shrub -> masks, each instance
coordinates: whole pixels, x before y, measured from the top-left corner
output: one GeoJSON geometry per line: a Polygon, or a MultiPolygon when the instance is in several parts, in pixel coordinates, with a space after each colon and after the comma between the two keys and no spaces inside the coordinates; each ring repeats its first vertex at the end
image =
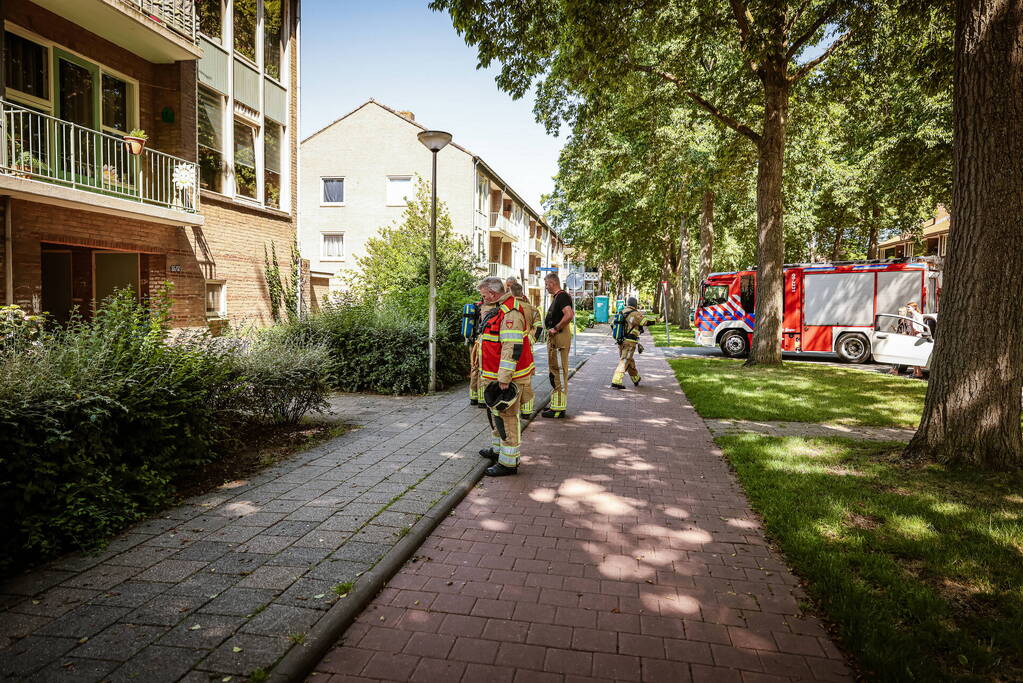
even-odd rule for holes
{"type": "Polygon", "coordinates": [[[326,409],[328,405],[326,398],[330,391],[331,358],[328,346],[314,341],[287,337],[272,329],[253,340],[237,357],[236,363],[244,384],[244,406],[247,412],[265,422],[295,424],[309,411],[326,409]]]}

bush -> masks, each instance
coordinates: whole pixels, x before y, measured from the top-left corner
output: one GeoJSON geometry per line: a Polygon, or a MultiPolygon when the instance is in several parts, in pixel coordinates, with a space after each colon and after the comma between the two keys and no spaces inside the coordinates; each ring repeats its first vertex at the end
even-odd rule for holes
{"type": "Polygon", "coordinates": [[[244,388],[244,406],[247,412],[261,421],[282,424],[295,424],[309,411],[324,410],[328,407],[326,398],[330,391],[330,379],[331,361],[329,349],[325,344],[284,336],[272,329],[254,340],[237,358],[237,367],[243,378],[244,388]]]}

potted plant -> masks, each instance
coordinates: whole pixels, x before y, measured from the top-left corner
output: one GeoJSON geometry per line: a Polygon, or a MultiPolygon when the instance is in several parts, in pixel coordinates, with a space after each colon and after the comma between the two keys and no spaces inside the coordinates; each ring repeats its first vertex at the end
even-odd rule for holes
{"type": "Polygon", "coordinates": [[[136,156],[141,155],[149,137],[143,129],[135,128],[123,138],[129,153],[136,156]]]}

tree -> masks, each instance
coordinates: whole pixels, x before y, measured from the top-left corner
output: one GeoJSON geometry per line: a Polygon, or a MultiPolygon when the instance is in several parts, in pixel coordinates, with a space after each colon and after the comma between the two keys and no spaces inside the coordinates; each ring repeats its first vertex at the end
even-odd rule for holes
{"type": "Polygon", "coordinates": [[[1023,211],[1023,46],[1023,5],[1017,0],[957,0],[956,7],[954,79],[954,179],[949,254],[946,265],[941,314],[931,365],[932,369],[920,426],[904,453],[909,458],[934,458],[940,462],[998,468],[1023,466],[1023,436],[1020,423],[1023,370],[1023,237],[1019,222],[1023,211]]]}

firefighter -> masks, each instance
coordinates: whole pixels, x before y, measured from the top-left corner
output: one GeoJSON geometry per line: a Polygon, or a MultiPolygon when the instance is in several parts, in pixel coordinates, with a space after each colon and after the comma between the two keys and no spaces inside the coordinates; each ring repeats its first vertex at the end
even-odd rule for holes
{"type": "MultiPolygon", "coordinates": [[[[504,281],[508,290],[522,306],[522,312],[527,324],[527,333],[530,337],[531,346],[536,343],[535,330],[539,316],[539,312],[525,296],[522,285],[513,276],[504,281]]],[[[519,399],[521,414],[522,418],[527,419],[532,416],[534,409],[534,394],[531,383],[523,387],[523,392],[519,399]]]]}
{"type": "Polygon", "coordinates": [[[549,273],[545,278],[545,290],[553,297],[543,322],[548,332],[547,341],[549,378],[553,389],[549,409],[541,413],[544,418],[566,418],[569,370],[568,359],[572,336],[571,328],[574,318],[574,310],[571,296],[561,288],[560,280],[557,274],[549,273]]]}
{"type": "Polygon", "coordinates": [[[613,375],[611,387],[617,389],[624,389],[623,381],[624,375],[627,371],[635,387],[639,385],[641,378],[635,363],[634,357],[644,322],[644,315],[638,308],[638,300],[634,297],[629,297],[623,310],[616,317],[615,325],[621,325],[621,339],[616,339],[620,349],[620,359],[613,375]]]}
{"type": "Polygon", "coordinates": [[[479,407],[486,408],[483,399],[483,390],[485,383],[480,383],[480,363],[481,321],[494,306],[482,299],[476,304],[477,310],[477,317],[474,327],[474,333],[470,343],[470,380],[469,385],[470,405],[479,407]]]}
{"type": "Polygon", "coordinates": [[[531,382],[534,368],[531,344],[521,304],[505,287],[500,278],[492,277],[483,280],[478,286],[485,302],[495,306],[482,318],[480,355],[481,363],[481,378],[488,383],[483,395],[489,407],[488,415],[492,428],[492,447],[481,451],[479,455],[497,461],[485,470],[486,476],[504,476],[516,474],[520,456],[520,416],[519,399],[531,382]]]}

